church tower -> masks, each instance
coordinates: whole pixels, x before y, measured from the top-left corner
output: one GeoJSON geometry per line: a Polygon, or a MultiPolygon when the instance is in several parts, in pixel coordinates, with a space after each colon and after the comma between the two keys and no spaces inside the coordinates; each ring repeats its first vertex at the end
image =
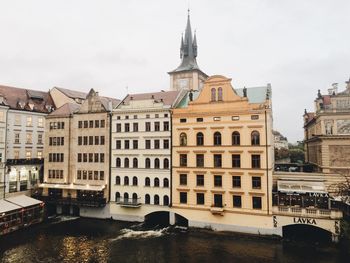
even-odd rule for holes
{"type": "Polygon", "coordinates": [[[175,70],[168,72],[170,76],[170,90],[180,90],[184,89],[189,90],[200,90],[208,76],[203,72],[199,68],[196,60],[197,54],[197,45],[196,32],[192,38],[189,9],[188,11],[187,26],[186,25],[185,35],[181,37],[180,53],[181,63],[175,70]]]}

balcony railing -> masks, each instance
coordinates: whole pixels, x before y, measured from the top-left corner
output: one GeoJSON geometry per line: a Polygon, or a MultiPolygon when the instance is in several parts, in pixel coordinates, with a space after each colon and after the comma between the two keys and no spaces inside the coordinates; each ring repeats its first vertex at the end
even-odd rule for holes
{"type": "Polygon", "coordinates": [[[142,198],[117,198],[116,201],[116,203],[123,207],[126,207],[137,208],[141,206],[141,204],[140,199],[142,198]]]}
{"type": "Polygon", "coordinates": [[[42,158],[32,158],[28,159],[7,159],[6,164],[9,165],[35,165],[44,164],[44,159],[42,158]]]}
{"type": "Polygon", "coordinates": [[[50,204],[70,205],[84,206],[87,207],[104,207],[106,204],[106,198],[90,198],[88,199],[63,197],[57,196],[56,197],[52,196],[35,196],[35,198],[36,198],[50,204]]]}
{"type": "Polygon", "coordinates": [[[308,208],[295,207],[287,206],[273,206],[272,210],[274,214],[288,215],[293,216],[302,216],[316,218],[324,218],[339,219],[343,217],[343,215],[341,211],[333,209],[328,209],[308,208]]]}
{"type": "Polygon", "coordinates": [[[213,214],[219,215],[223,215],[224,213],[224,208],[221,206],[212,205],[210,208],[210,212],[213,214]]]}

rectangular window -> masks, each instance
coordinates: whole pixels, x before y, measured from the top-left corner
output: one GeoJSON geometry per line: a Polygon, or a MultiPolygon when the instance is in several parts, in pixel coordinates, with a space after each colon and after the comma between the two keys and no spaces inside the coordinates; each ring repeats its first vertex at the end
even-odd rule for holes
{"type": "Polygon", "coordinates": [[[104,153],[101,153],[100,156],[100,162],[103,163],[104,163],[104,158],[105,160],[104,155],[104,153]]]}
{"type": "Polygon", "coordinates": [[[15,115],[15,124],[16,126],[20,126],[21,124],[21,116],[19,115],[15,115]]]}
{"type": "Polygon", "coordinates": [[[84,145],[88,145],[88,136],[84,136],[83,139],[83,143],[84,145]]]}
{"type": "Polygon", "coordinates": [[[241,196],[235,195],[233,195],[233,207],[237,208],[241,208],[242,207],[242,203],[241,196]]]}
{"type": "Polygon", "coordinates": [[[14,143],[17,144],[21,143],[20,142],[20,133],[15,133],[15,139],[14,143]]]}
{"type": "Polygon", "coordinates": [[[116,149],[121,149],[121,140],[116,140],[116,149]]]}
{"type": "Polygon", "coordinates": [[[98,173],[99,175],[98,171],[94,171],[94,180],[98,180],[98,173]]]}
{"type": "Polygon", "coordinates": [[[252,197],[252,201],[253,209],[262,209],[262,202],[261,197],[252,197]]]}
{"type": "Polygon", "coordinates": [[[77,179],[80,180],[81,180],[81,170],[78,170],[77,173],[77,179]]]}
{"type": "Polygon", "coordinates": [[[96,164],[99,160],[99,154],[98,153],[94,153],[94,161],[96,164]]]}
{"type": "Polygon", "coordinates": [[[139,117],[136,115],[134,115],[133,118],[136,119],[139,117]]]}
{"type": "Polygon", "coordinates": [[[32,117],[31,116],[27,116],[26,119],[26,126],[30,126],[28,127],[32,126],[32,117]]]}
{"type": "Polygon", "coordinates": [[[38,144],[43,144],[43,134],[38,134],[38,144]]]}
{"type": "Polygon", "coordinates": [[[146,140],[145,143],[145,148],[147,149],[151,149],[151,140],[146,140]]]}
{"type": "Polygon", "coordinates": [[[163,124],[163,130],[165,131],[169,131],[169,122],[168,121],[164,121],[163,124]]]}
{"type": "MultiPolygon", "coordinates": [[[[82,128],[83,126],[83,125],[82,121],[78,121],[78,128],[82,128]]],[[[78,172],[79,172],[79,171],[78,170],[78,172]]],[[[80,172],[81,172],[81,171],[80,170],[80,172]]]]}
{"type": "Polygon", "coordinates": [[[197,205],[204,205],[205,202],[204,193],[198,193],[196,194],[197,200],[197,205]]]}
{"type": "Polygon", "coordinates": [[[92,180],[93,178],[93,172],[92,171],[88,171],[88,180],[92,180]]]}
{"type": "Polygon", "coordinates": [[[121,118],[121,116],[117,116],[117,120],[120,120],[121,118]]]}
{"type": "Polygon", "coordinates": [[[187,119],[183,118],[181,118],[180,121],[180,123],[186,123],[187,121],[187,119]]]}
{"type": "Polygon", "coordinates": [[[168,139],[164,139],[163,142],[163,148],[165,149],[169,149],[169,140],[168,139]]]}
{"type": "Polygon", "coordinates": [[[14,159],[19,159],[19,150],[14,150],[14,159]]]}
{"type": "Polygon", "coordinates": [[[187,166],[187,154],[180,154],[180,166],[185,167],[187,166]]]}
{"type": "Polygon", "coordinates": [[[187,185],[187,174],[180,174],[180,185],[187,185]]]}
{"type": "Polygon", "coordinates": [[[159,149],[160,147],[160,140],[156,139],[155,141],[154,139],[154,149],[159,149]]]}
{"type": "MultiPolygon", "coordinates": [[[[82,136],[78,136],[78,145],[82,145],[82,136]]],[[[53,138],[50,138],[50,146],[51,144],[51,139],[53,138]]]]}
{"type": "Polygon", "coordinates": [[[129,149],[130,147],[129,140],[125,140],[124,143],[124,149],[129,149]]]}
{"type": "Polygon", "coordinates": [[[37,157],[38,159],[42,159],[42,151],[38,151],[37,153],[37,157]]]}
{"type": "Polygon", "coordinates": [[[129,123],[125,123],[124,126],[124,132],[130,132],[130,124],[129,123]]]}
{"type": "Polygon", "coordinates": [[[121,132],[121,125],[122,124],[118,123],[116,125],[116,132],[121,132]]]}
{"type": "Polygon", "coordinates": [[[233,154],[232,157],[232,167],[235,168],[240,168],[241,166],[241,159],[239,154],[233,154]]]}
{"type": "Polygon", "coordinates": [[[255,189],[261,189],[261,177],[252,177],[252,188],[255,189]]]}
{"type": "Polygon", "coordinates": [[[187,192],[180,192],[180,203],[183,204],[187,204],[187,192]]]}
{"type": "Polygon", "coordinates": [[[89,162],[93,162],[93,153],[89,153],[89,162]]]}
{"type": "Polygon", "coordinates": [[[203,118],[197,118],[196,121],[199,122],[203,122],[203,118]]]}
{"type": "Polygon", "coordinates": [[[129,116],[127,115],[126,114],[125,119],[129,119],[129,116]]]}
{"type": "Polygon", "coordinates": [[[204,186],[204,175],[196,175],[196,185],[199,186],[204,186]]]}
{"type": "Polygon", "coordinates": [[[104,180],[104,171],[100,171],[100,180],[104,180]]]}
{"type": "Polygon", "coordinates": [[[93,136],[89,136],[89,145],[93,145],[94,137],[93,136]]]}
{"type": "Polygon", "coordinates": [[[86,180],[87,178],[87,172],[85,169],[83,172],[83,180],[86,180]]]}
{"type": "Polygon", "coordinates": [[[133,132],[138,132],[138,123],[133,123],[133,132]]]}
{"type": "Polygon", "coordinates": [[[103,128],[105,127],[105,120],[101,120],[100,123],[100,127],[103,128]]]}
{"type": "Polygon", "coordinates": [[[32,144],[32,133],[26,133],[26,143],[28,144],[32,144]]]}
{"type": "Polygon", "coordinates": [[[154,130],[156,131],[160,131],[160,122],[156,121],[158,122],[154,122],[154,130]]]}
{"type": "Polygon", "coordinates": [[[232,187],[235,188],[240,188],[241,186],[241,176],[232,176],[232,187]]]}
{"type": "Polygon", "coordinates": [[[150,122],[146,122],[145,125],[145,131],[148,131],[146,132],[151,131],[151,123],[150,122]]]}
{"type": "Polygon", "coordinates": [[[87,162],[87,153],[83,153],[83,162],[87,162]]]}
{"type": "Polygon", "coordinates": [[[222,167],[222,155],[220,154],[214,154],[214,167],[222,167]]]}
{"type": "Polygon", "coordinates": [[[94,122],[95,121],[91,120],[89,122],[89,128],[93,128],[94,126],[94,122]]]}
{"type": "Polygon", "coordinates": [[[214,175],[214,186],[217,187],[222,187],[222,176],[220,175],[214,175]]]}
{"type": "Polygon", "coordinates": [[[213,120],[216,121],[220,121],[221,119],[221,117],[213,117],[213,120]]]}
{"type": "Polygon", "coordinates": [[[38,117],[38,127],[44,127],[43,118],[42,117],[38,117]]]}
{"type": "Polygon", "coordinates": [[[133,149],[138,149],[138,140],[133,140],[133,149]]]}
{"type": "Polygon", "coordinates": [[[260,159],[260,155],[252,155],[252,168],[260,168],[261,166],[260,159]]]}
{"type": "Polygon", "coordinates": [[[82,162],[82,154],[80,153],[78,153],[78,159],[77,157],[78,161],[78,162],[82,162]]]}
{"type": "Polygon", "coordinates": [[[196,154],[196,166],[199,167],[204,167],[204,154],[196,154]]]}
{"type": "Polygon", "coordinates": [[[232,116],[232,119],[233,121],[237,121],[241,118],[238,116],[232,116]]]}
{"type": "Polygon", "coordinates": [[[26,158],[29,159],[32,157],[32,152],[27,150],[26,153],[26,158]]]}
{"type": "Polygon", "coordinates": [[[146,118],[150,118],[150,115],[148,114],[146,114],[146,118]]]}
{"type": "Polygon", "coordinates": [[[251,115],[251,120],[258,120],[259,119],[259,115],[251,115]]]}
{"type": "Polygon", "coordinates": [[[100,121],[99,120],[95,120],[95,128],[99,128],[100,121]]]}
{"type": "Polygon", "coordinates": [[[155,114],[155,118],[159,118],[159,114],[155,114]]]}
{"type": "Polygon", "coordinates": [[[94,143],[95,145],[99,145],[99,138],[101,137],[98,136],[93,137],[95,138],[95,142],[94,143]]]}
{"type": "Polygon", "coordinates": [[[88,124],[89,124],[87,120],[85,121],[84,122],[84,128],[88,128],[88,124]]]}

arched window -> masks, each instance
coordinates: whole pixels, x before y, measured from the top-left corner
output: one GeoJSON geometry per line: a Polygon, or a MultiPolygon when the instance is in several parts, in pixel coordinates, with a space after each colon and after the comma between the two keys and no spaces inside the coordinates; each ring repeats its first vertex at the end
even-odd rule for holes
{"type": "Polygon", "coordinates": [[[240,145],[240,133],[238,131],[234,131],[232,134],[232,145],[240,145]]]}
{"type": "Polygon", "coordinates": [[[201,146],[204,145],[204,136],[202,132],[198,132],[196,136],[196,142],[197,146],[201,146]]]}
{"type": "Polygon", "coordinates": [[[150,204],[150,196],[151,195],[147,194],[145,196],[145,204],[150,204]]]}
{"type": "Polygon", "coordinates": [[[166,194],[163,198],[163,204],[164,206],[168,206],[169,204],[169,198],[166,194]]]}
{"type": "Polygon", "coordinates": [[[181,133],[180,136],[180,145],[182,146],[186,146],[187,144],[187,137],[186,133],[181,133]]]}
{"type": "Polygon", "coordinates": [[[216,90],[217,89],[213,88],[211,90],[211,101],[216,101],[216,90]]]}
{"type": "Polygon", "coordinates": [[[115,200],[118,204],[120,201],[120,194],[121,193],[117,192],[115,194],[115,200]]]}
{"type": "Polygon", "coordinates": [[[145,186],[150,186],[150,179],[151,178],[147,177],[145,179],[145,186]]]}
{"type": "Polygon", "coordinates": [[[155,187],[159,187],[160,183],[159,179],[156,177],[154,180],[154,185],[155,187]]]}
{"type": "Polygon", "coordinates": [[[146,158],[145,163],[145,168],[150,168],[151,166],[151,162],[149,158],[146,158]]]}
{"type": "Polygon", "coordinates": [[[130,177],[126,176],[124,178],[124,185],[129,185],[129,178],[130,177]]]}
{"type": "Polygon", "coordinates": [[[157,158],[155,158],[154,163],[154,167],[155,169],[159,169],[160,167],[160,160],[157,158]]]}
{"type": "Polygon", "coordinates": [[[221,145],[221,133],[219,132],[215,132],[214,135],[214,145],[221,145]]]}
{"type": "Polygon", "coordinates": [[[137,203],[137,201],[138,197],[136,193],[133,193],[132,197],[132,201],[133,203],[137,203]]]}
{"type": "Polygon", "coordinates": [[[121,159],[120,158],[116,158],[116,167],[121,167],[121,159]]]}
{"type": "Polygon", "coordinates": [[[218,101],[222,101],[223,99],[223,91],[221,87],[219,87],[218,90],[218,101]]]}
{"type": "Polygon", "coordinates": [[[138,168],[138,159],[137,158],[133,158],[133,168],[138,168]]]}
{"type": "Polygon", "coordinates": [[[260,135],[258,131],[253,131],[251,134],[251,144],[254,145],[260,145],[260,135]]]}
{"type": "Polygon", "coordinates": [[[168,188],[169,186],[169,180],[166,178],[164,178],[163,181],[163,187],[168,188]]]}
{"type": "Polygon", "coordinates": [[[137,186],[138,184],[138,179],[135,175],[133,178],[133,186],[137,186]]]}
{"type": "Polygon", "coordinates": [[[116,176],[115,184],[118,185],[120,185],[121,181],[120,176],[116,176]]]}
{"type": "Polygon", "coordinates": [[[159,197],[160,196],[156,195],[154,197],[154,203],[155,205],[159,205],[159,197]]]}
{"type": "Polygon", "coordinates": [[[163,169],[169,169],[169,159],[165,158],[163,161],[163,169]]]}
{"type": "Polygon", "coordinates": [[[129,160],[130,159],[126,158],[124,160],[124,166],[125,168],[129,168],[129,160]]]}
{"type": "Polygon", "coordinates": [[[128,203],[127,202],[129,201],[129,197],[128,193],[124,193],[124,202],[128,203]]]}

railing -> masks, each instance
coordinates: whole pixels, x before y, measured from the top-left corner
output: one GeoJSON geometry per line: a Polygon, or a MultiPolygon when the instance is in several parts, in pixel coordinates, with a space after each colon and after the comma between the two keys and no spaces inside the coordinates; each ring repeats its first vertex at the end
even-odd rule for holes
{"type": "Polygon", "coordinates": [[[333,209],[328,209],[308,208],[293,207],[287,206],[273,206],[272,210],[274,214],[290,215],[291,216],[295,215],[298,216],[312,217],[319,218],[324,218],[339,219],[343,217],[343,215],[341,211],[333,209]]]}
{"type": "Polygon", "coordinates": [[[119,204],[124,207],[140,207],[141,205],[140,199],[142,198],[117,198],[116,201],[117,204],[119,204]]]}
{"type": "Polygon", "coordinates": [[[91,207],[104,207],[106,204],[106,198],[95,198],[89,199],[71,198],[67,197],[65,198],[57,196],[58,197],[44,196],[35,196],[35,198],[39,198],[38,199],[43,201],[46,203],[56,204],[67,205],[73,205],[91,207]]]}
{"type": "Polygon", "coordinates": [[[44,164],[44,159],[42,158],[33,158],[29,159],[7,159],[6,164],[9,165],[29,165],[44,164]]]}

